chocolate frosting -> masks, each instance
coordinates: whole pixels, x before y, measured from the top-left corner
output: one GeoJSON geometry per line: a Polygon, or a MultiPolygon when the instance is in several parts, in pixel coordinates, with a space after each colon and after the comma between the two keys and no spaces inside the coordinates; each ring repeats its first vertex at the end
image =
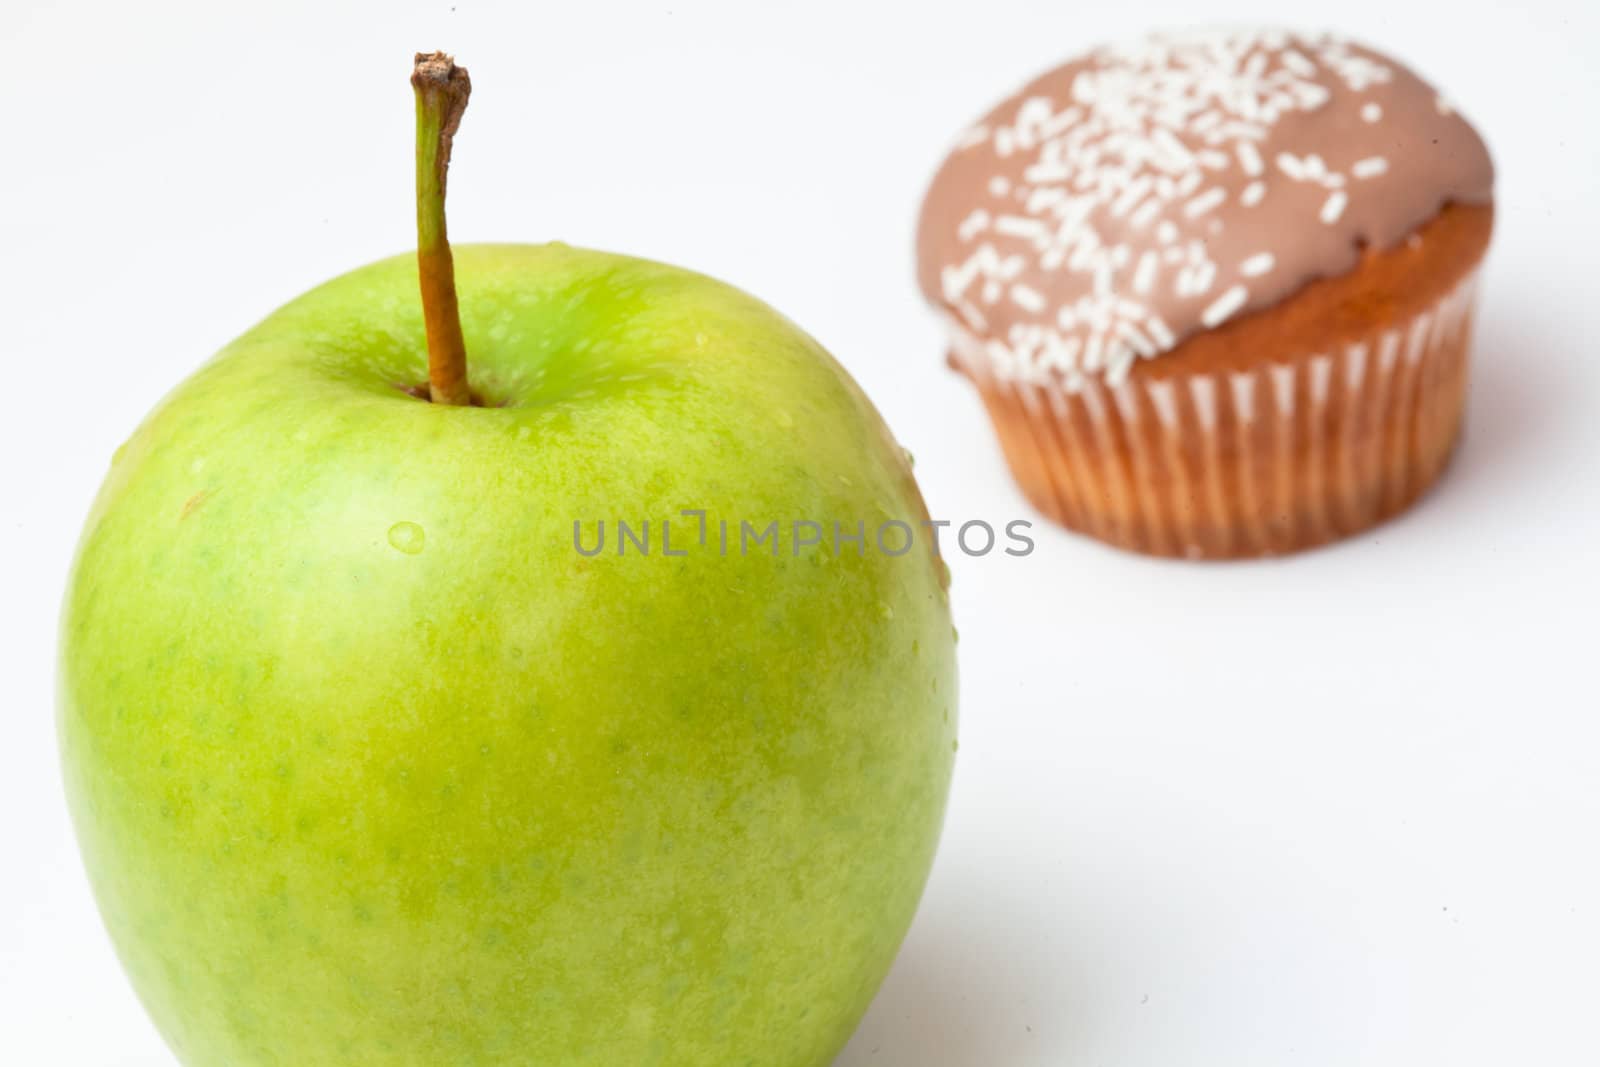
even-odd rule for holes
{"type": "Polygon", "coordinates": [[[1036,78],[970,129],[936,175],[923,206],[917,242],[922,291],[989,351],[1000,372],[1026,377],[1057,376],[1069,389],[1096,372],[1114,384],[1140,359],[1159,356],[1192,334],[1289,297],[1311,280],[1352,271],[1364,246],[1390,248],[1437,215],[1446,202],[1485,203],[1492,198],[1493,166],[1483,141],[1434,89],[1389,57],[1330,35],[1228,30],[1154,36],[1133,44],[1107,47],[1036,78]]]}

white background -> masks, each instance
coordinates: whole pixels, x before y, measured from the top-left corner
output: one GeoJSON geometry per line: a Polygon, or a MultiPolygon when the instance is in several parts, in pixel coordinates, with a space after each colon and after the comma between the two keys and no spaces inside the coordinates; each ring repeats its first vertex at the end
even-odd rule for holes
{"type": "MultiPolygon", "coordinates": [[[[916,927],[841,1067],[964,1067],[1600,1063],[1600,750],[1593,677],[1600,494],[1600,233],[1595,4],[1277,3],[1208,6],[1208,17],[1336,27],[1402,56],[1448,92],[1487,135],[1500,166],[1498,231],[1488,264],[1467,440],[1440,488],[1404,519],[1337,547],[1278,562],[1212,566],[1144,560],[1044,529],[1032,557],[954,560],[962,665],[962,746],[947,833],[916,927]]],[[[0,561],[0,1064],[172,1067],[101,933],[74,850],[55,764],[52,682],[56,609],[77,530],[113,449],[164,391],[268,310],[325,278],[412,242],[410,52],[444,47],[471,68],[476,91],[451,170],[451,229],[456,240],[566,240],[695,266],[760,294],[818,336],[859,378],[908,448],[936,516],[1002,521],[1025,513],[973,393],[942,366],[940,335],[910,280],[913,215],[925,183],[956,131],[1024,77],[1104,38],[1195,19],[1190,3],[937,3],[383,4],[42,3],[7,0],[0,15],[0,145],[0,561]]]]}

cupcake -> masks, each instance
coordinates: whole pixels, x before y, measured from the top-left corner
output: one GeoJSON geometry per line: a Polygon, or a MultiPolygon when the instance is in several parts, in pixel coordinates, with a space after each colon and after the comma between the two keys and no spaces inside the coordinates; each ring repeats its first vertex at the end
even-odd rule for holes
{"type": "Polygon", "coordinates": [[[1467,352],[1478,272],[1492,229],[1492,162],[1481,139],[1436,90],[1389,57],[1336,36],[1231,30],[1164,35],[1097,51],[1036,78],[965,133],[932,182],[920,215],[918,249],[920,287],[949,322],[951,364],[975,384],[994,422],[1006,460],[1029,501],[1053,520],[1118,547],[1169,557],[1230,558],[1292,552],[1360,531],[1406,508],[1440,475],[1458,436],[1467,381],[1467,352]]]}

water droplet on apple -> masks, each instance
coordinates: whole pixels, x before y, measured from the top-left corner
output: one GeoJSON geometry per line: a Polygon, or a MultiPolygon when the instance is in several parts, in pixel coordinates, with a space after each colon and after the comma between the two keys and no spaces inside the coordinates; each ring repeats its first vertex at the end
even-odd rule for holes
{"type": "Polygon", "coordinates": [[[389,544],[398,551],[410,555],[417,555],[424,549],[425,535],[423,528],[416,523],[408,521],[400,521],[391,526],[387,534],[389,544]]]}

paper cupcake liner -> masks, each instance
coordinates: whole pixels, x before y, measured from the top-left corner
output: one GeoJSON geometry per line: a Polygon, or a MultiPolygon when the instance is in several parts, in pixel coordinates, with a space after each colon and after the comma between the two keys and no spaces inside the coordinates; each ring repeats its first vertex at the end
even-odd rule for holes
{"type": "Polygon", "coordinates": [[[1150,377],[1136,372],[1113,387],[1094,375],[1068,391],[1054,375],[1026,380],[994,360],[979,339],[958,330],[952,360],[977,384],[996,426],[1007,461],[1030,501],[1057,522],[1120,547],[1163,556],[1226,558],[1283,553],[1320,544],[1365,529],[1407,507],[1439,476],[1458,436],[1467,382],[1467,359],[1477,278],[1475,271],[1429,309],[1321,354],[1287,353],[1252,370],[1150,377]]]}

